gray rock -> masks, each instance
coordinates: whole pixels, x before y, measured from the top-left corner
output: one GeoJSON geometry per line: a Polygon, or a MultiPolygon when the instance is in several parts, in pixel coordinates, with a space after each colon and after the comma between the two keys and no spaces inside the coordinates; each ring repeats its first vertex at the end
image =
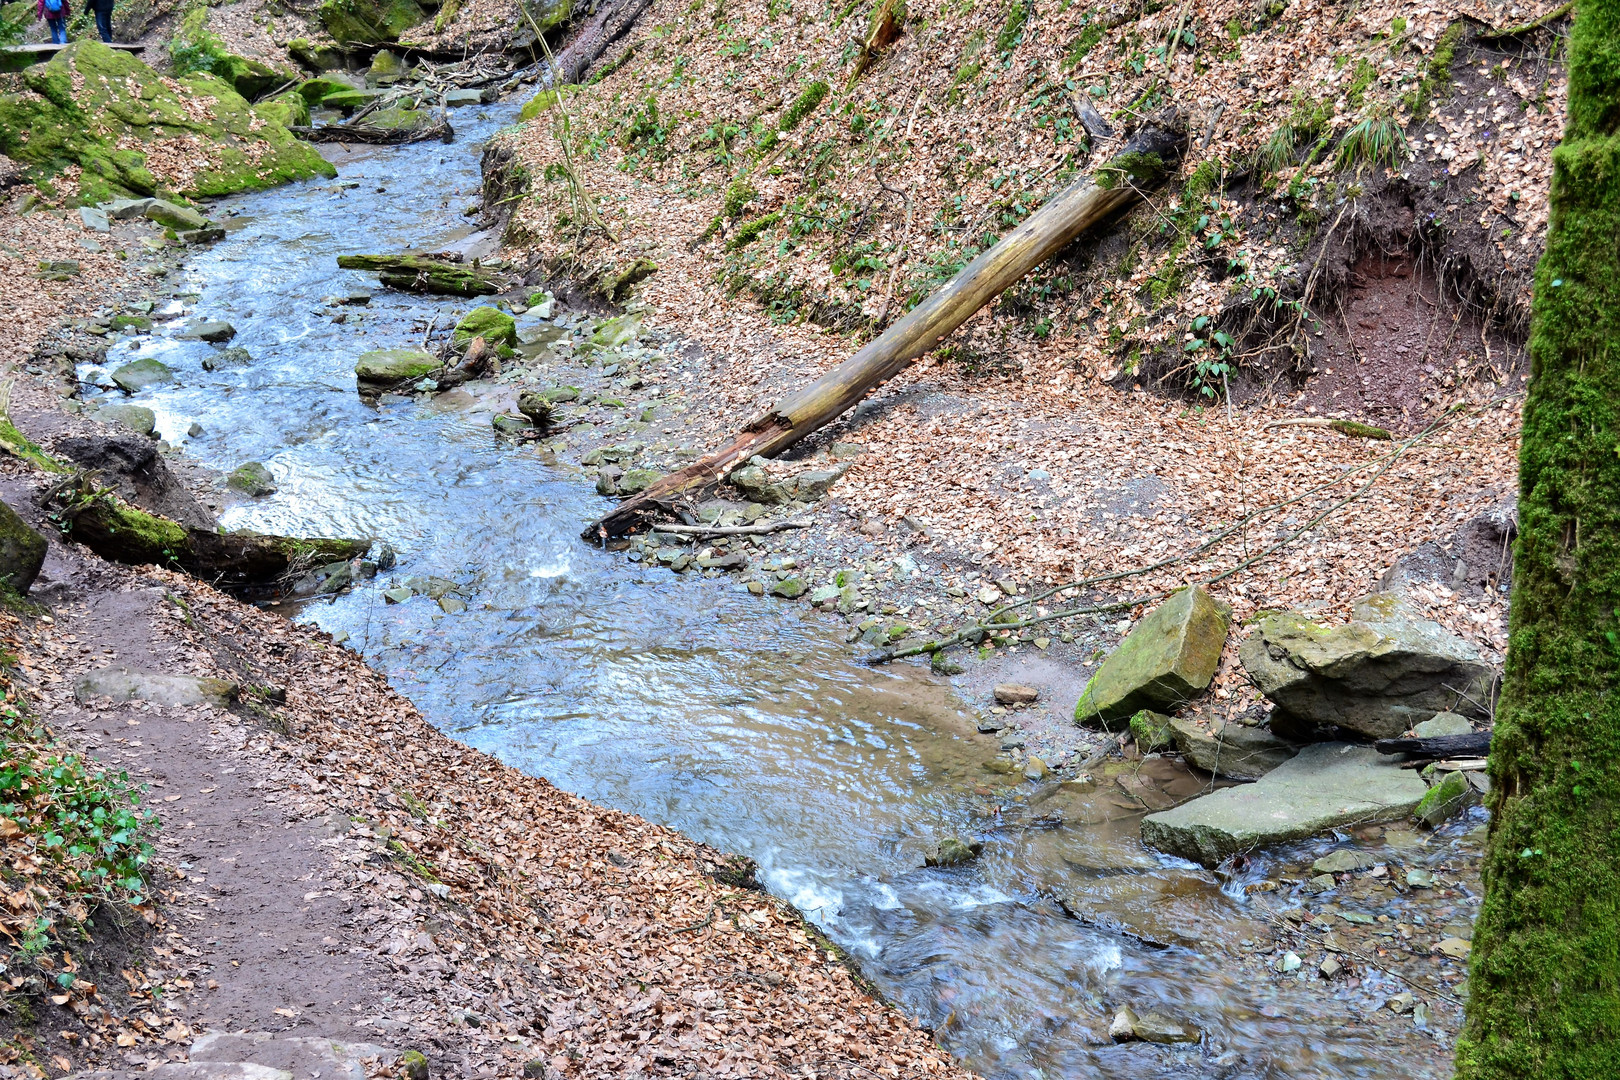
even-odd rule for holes
{"type": "Polygon", "coordinates": [[[198,1037],[193,1043],[188,1054],[191,1062],[244,1062],[271,1069],[284,1070],[302,1078],[318,1075],[325,1080],[365,1080],[365,1071],[362,1062],[373,1057],[386,1066],[399,1059],[399,1051],[374,1044],[308,1037],[293,1037],[263,1033],[237,1033],[211,1032],[198,1037]]]}
{"type": "Polygon", "coordinates": [[[1308,746],[1255,783],[1217,791],[1177,807],[1144,818],[1141,829],[1144,844],[1212,867],[1234,853],[1303,838],[1343,825],[1405,818],[1421,801],[1426,791],[1422,779],[1372,749],[1343,743],[1325,743],[1308,746]]]}
{"type": "Polygon", "coordinates": [[[126,393],[135,393],[149,386],[173,382],[175,378],[173,370],[156,359],[143,357],[120,366],[111,373],[111,378],[115,385],[126,393]]]}
{"type": "Polygon", "coordinates": [[[1357,603],[1351,623],[1329,629],[1295,613],[1266,616],[1240,650],[1240,659],[1258,688],[1279,707],[1272,717],[1272,728],[1282,735],[1308,737],[1316,726],[1335,725],[1372,739],[1392,738],[1441,711],[1477,708],[1470,702],[1488,702],[1494,673],[1472,645],[1432,621],[1424,619],[1394,593],[1378,593],[1357,603]]]}
{"type": "Polygon", "coordinates": [[[82,704],[105,696],[116,702],[143,700],[167,707],[181,707],[207,703],[223,708],[238,697],[239,685],[225,680],[135,672],[123,667],[109,667],[92,670],[80,678],[74,685],[75,698],[82,704]]]}
{"type": "Polygon", "coordinates": [[[1375,863],[1373,859],[1364,853],[1352,848],[1340,848],[1314,861],[1311,868],[1319,874],[1327,874],[1342,873],[1371,868],[1375,863]]]}
{"type": "Polygon", "coordinates": [[[1164,1044],[1191,1042],[1199,1042],[1202,1032],[1196,1027],[1186,1024],[1157,1012],[1148,1012],[1138,1015],[1134,1025],[1135,1037],[1141,1041],[1164,1044]]]}
{"type": "Polygon", "coordinates": [[[211,226],[203,228],[178,231],[177,237],[179,241],[188,245],[198,245],[216,242],[224,239],[226,234],[224,228],[211,226]]]}
{"type": "Polygon", "coordinates": [[[831,486],[843,477],[848,471],[849,465],[839,465],[832,469],[807,471],[798,475],[793,481],[793,494],[798,500],[807,502],[819,500],[827,495],[831,486]]]}
{"type": "Polygon", "coordinates": [[[177,340],[197,340],[214,343],[222,343],[233,338],[236,333],[235,329],[230,323],[220,320],[191,320],[175,336],[177,340]]]}
{"type": "Polygon", "coordinates": [[[0,501],[0,582],[19,594],[26,594],[37,577],[46,556],[48,545],[45,537],[30,526],[5,502],[0,501]]]}
{"type": "Polygon", "coordinates": [[[1207,729],[1190,719],[1174,718],[1169,721],[1170,733],[1177,747],[1193,765],[1215,775],[1242,780],[1258,780],[1295,755],[1300,747],[1279,738],[1266,729],[1213,720],[1207,729]]]}
{"type": "Polygon", "coordinates": [[[147,209],[153,205],[156,200],[149,198],[140,198],[136,199],[120,199],[100,204],[100,208],[110,220],[130,220],[143,217],[147,209]]]}
{"type": "Polygon", "coordinates": [[[358,358],[354,369],[358,381],[364,383],[391,384],[417,379],[438,370],[441,366],[438,360],[431,354],[423,350],[410,348],[367,351],[358,358]]]}
{"type": "Polygon", "coordinates": [[[444,103],[450,107],[458,107],[485,104],[489,103],[495,99],[496,93],[492,88],[464,88],[447,91],[444,96],[444,103]]]}
{"type": "Polygon", "coordinates": [[[238,347],[227,347],[213,352],[202,359],[202,367],[208,371],[214,371],[226,366],[245,365],[253,362],[253,358],[246,348],[238,347]]]}
{"type": "Polygon", "coordinates": [[[1419,738],[1429,738],[1473,734],[1473,725],[1469,719],[1457,713],[1445,712],[1436,715],[1431,719],[1416,724],[1413,729],[1414,735],[1419,738]]]}
{"type": "Polygon", "coordinates": [[[1106,730],[1119,727],[1140,709],[1173,709],[1205,690],[1214,674],[1227,634],[1229,611],[1198,586],[1181,589],[1144,617],[1106,660],[1086,686],[1075,708],[1076,723],[1100,723],[1106,730]]]}
{"type": "Polygon", "coordinates": [[[730,482],[753,502],[768,505],[778,505],[792,501],[793,491],[789,486],[771,477],[761,465],[752,462],[730,473],[730,482]]]}
{"type": "Polygon", "coordinates": [[[142,216],[159,224],[177,230],[202,229],[210,223],[203,215],[194,210],[160,199],[147,200],[141,211],[142,216]]]}
{"type": "Polygon", "coordinates": [[[248,462],[239,466],[228,475],[226,481],[228,487],[254,497],[261,497],[275,493],[278,489],[273,475],[266,466],[258,462],[248,462]]]}
{"type": "Polygon", "coordinates": [[[110,233],[110,225],[107,213],[99,208],[86,206],[79,208],[79,215],[84,225],[94,231],[100,233],[110,233]]]}
{"type": "Polygon", "coordinates": [[[100,406],[94,413],[96,419],[118,424],[138,434],[155,438],[155,412],[149,408],[130,404],[115,403],[100,406]]]}

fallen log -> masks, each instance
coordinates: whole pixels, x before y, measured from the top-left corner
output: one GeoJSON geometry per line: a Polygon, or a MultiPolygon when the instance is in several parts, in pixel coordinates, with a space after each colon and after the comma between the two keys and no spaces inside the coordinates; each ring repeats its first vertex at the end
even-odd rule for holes
{"type": "Polygon", "coordinates": [[[459,264],[420,255],[360,255],[339,255],[336,262],[340,268],[376,271],[383,286],[402,290],[471,297],[501,292],[501,285],[492,273],[476,266],[459,264]]]}
{"type": "Polygon", "coordinates": [[[371,548],[371,540],[288,537],[247,532],[224,532],[182,524],[130,505],[112,491],[94,488],[82,476],[78,482],[60,485],[48,496],[54,518],[66,537],[83,544],[106,560],[128,564],[171,566],[218,585],[233,589],[287,585],[296,574],[321,564],[357,558],[371,548]]]}
{"type": "Polygon", "coordinates": [[[432,140],[449,143],[454,141],[454,130],[447,117],[441,114],[432,123],[413,126],[394,126],[370,124],[359,118],[345,122],[312,126],[295,126],[288,130],[308,142],[342,142],[378,145],[399,145],[432,140]]]}
{"type": "Polygon", "coordinates": [[[1017,281],[1087,231],[1111,220],[1142,198],[1142,188],[1161,181],[1183,149],[1186,136],[1178,117],[1172,112],[1140,130],[1123,149],[1093,174],[1077,179],[960,272],[952,280],[841,365],[749,422],[725,445],[676,472],[664,476],[590,526],[581,534],[590,541],[626,533],[646,514],[667,507],[673,500],[710,484],[756,455],[771,457],[830,422],[862,400],[871,391],[938,346],[954,330],[1017,281]]]}
{"type": "Polygon", "coordinates": [[[603,4],[554,59],[551,86],[556,87],[581,83],[591,64],[597,60],[610,44],[628,33],[636,21],[652,4],[652,0],[621,0],[603,4]]]}
{"type": "Polygon", "coordinates": [[[1462,735],[1421,738],[1400,738],[1380,740],[1375,743],[1375,749],[1382,754],[1406,754],[1418,759],[1431,760],[1484,757],[1488,755],[1492,734],[1487,731],[1462,735]]]}

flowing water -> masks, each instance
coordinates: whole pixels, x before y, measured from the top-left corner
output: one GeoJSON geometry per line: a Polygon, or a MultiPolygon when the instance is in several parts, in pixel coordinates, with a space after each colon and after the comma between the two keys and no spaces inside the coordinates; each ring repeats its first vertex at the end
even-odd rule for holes
{"type": "MultiPolygon", "coordinates": [[[[1223,955],[1264,932],[1241,898],[1200,869],[1145,851],[1135,839],[1139,808],[1114,789],[1050,785],[1009,796],[981,766],[994,753],[945,685],[915,668],[867,669],[851,662],[838,627],[789,605],[740,594],[733,583],[642,567],[584,546],[576,532],[606,504],[579,478],[492,434],[488,413],[404,398],[366,405],[356,394],[351,367],[362,350],[417,343],[430,317],[442,324],[467,303],[378,291],[369,307],[333,309],[325,298],[372,281],[334,268],[337,253],[438,247],[467,231],[461,212],[478,191],[478,142],[514,116],[513,106],[457,113],[458,142],[337,153],[341,182],[306,183],[226,201],[214,211],[232,227],[228,240],[191,258],[170,311],[231,320],[252,363],[204,370],[214,346],[173,340],[177,319],[147,338],[119,343],[109,361],[153,355],[178,370],[179,383],[141,393],[166,437],[217,469],[263,460],[277,475],[279,494],[227,512],[225,524],[295,534],[378,536],[402,552],[399,570],[300,615],[343,635],[448,733],[586,797],[637,813],[759,862],[764,880],[848,949],[885,993],[933,1027],[944,1044],[985,1076],[1368,1077],[1426,1075],[1415,1061],[1390,1071],[1387,1048],[1355,1016],[1378,1003],[1375,985],[1357,999],[1241,975],[1223,955]],[[1110,1045],[1107,1025],[1119,1004],[1167,1013],[1204,1029],[1201,1045],[1110,1045]],[[426,595],[387,605],[379,593],[404,574],[454,580],[468,610],[448,615],[426,595]],[[949,834],[983,836],[985,856],[965,868],[923,869],[923,856],[949,834]],[[333,323],[334,310],[360,313],[359,322],[333,323]]],[[[1197,784],[1160,761],[1162,786],[1197,784]]]]}

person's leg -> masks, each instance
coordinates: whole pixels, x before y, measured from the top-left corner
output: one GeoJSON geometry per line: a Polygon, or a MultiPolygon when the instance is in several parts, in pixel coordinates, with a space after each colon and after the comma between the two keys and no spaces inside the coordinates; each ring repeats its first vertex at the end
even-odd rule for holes
{"type": "Polygon", "coordinates": [[[112,42],[112,3],[98,3],[95,9],[95,18],[97,27],[101,40],[108,43],[112,42]]]}
{"type": "Polygon", "coordinates": [[[47,20],[51,35],[51,43],[56,44],[67,44],[66,19],[59,18],[47,20]]]}

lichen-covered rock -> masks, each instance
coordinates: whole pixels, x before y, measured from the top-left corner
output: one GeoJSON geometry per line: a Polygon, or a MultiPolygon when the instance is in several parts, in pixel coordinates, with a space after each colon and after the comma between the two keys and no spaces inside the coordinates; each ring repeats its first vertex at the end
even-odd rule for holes
{"type": "Polygon", "coordinates": [[[510,346],[515,345],[518,339],[515,321],[512,316],[496,308],[487,306],[473,309],[456,324],[452,337],[453,347],[460,351],[465,351],[475,337],[483,337],[489,346],[503,345],[510,346]]]}
{"type": "Polygon", "coordinates": [[[627,314],[609,318],[598,323],[589,340],[590,345],[600,348],[617,348],[636,340],[640,331],[640,316],[632,314],[627,314]]]}
{"type": "Polygon", "coordinates": [[[1351,623],[1329,628],[1293,612],[1264,617],[1239,652],[1240,660],[1259,689],[1278,706],[1272,717],[1272,728],[1283,736],[1307,738],[1315,727],[1334,725],[1372,739],[1393,738],[1442,711],[1474,712],[1489,700],[1494,672],[1475,647],[1431,620],[1424,619],[1394,593],[1377,593],[1355,604],[1351,623]]]}
{"type": "Polygon", "coordinates": [[[47,552],[47,542],[43,535],[32,528],[6,503],[0,501],[0,583],[19,594],[26,594],[39,573],[47,552]]]}
{"type": "Polygon", "coordinates": [[[372,351],[362,354],[356,362],[355,373],[358,380],[363,383],[391,384],[417,379],[436,371],[442,366],[433,355],[420,349],[402,348],[372,351]]]}
{"type": "Polygon", "coordinates": [[[1137,745],[1138,749],[1145,753],[1157,752],[1175,747],[1175,739],[1171,728],[1172,718],[1164,714],[1151,710],[1144,709],[1139,711],[1130,718],[1129,729],[1137,745]]]}
{"type": "Polygon", "coordinates": [[[327,76],[318,76],[301,82],[294,90],[311,106],[322,104],[327,97],[333,94],[359,89],[354,84],[339,77],[327,76]]]}
{"type": "Polygon", "coordinates": [[[398,55],[387,49],[381,49],[373,56],[371,64],[366,74],[366,84],[371,87],[380,87],[394,84],[401,81],[407,77],[408,71],[405,63],[398,55]]]}
{"type": "Polygon", "coordinates": [[[414,0],[326,0],[319,9],[319,19],[329,35],[341,45],[360,44],[388,44],[397,42],[404,31],[424,21],[428,13],[414,0]]]}
{"type": "Polygon", "coordinates": [[[131,404],[103,404],[94,414],[95,419],[118,424],[140,435],[155,437],[156,431],[155,427],[156,419],[154,411],[148,408],[131,404]]]}
{"type": "Polygon", "coordinates": [[[198,229],[208,226],[208,219],[196,210],[162,199],[148,199],[144,202],[139,216],[171,229],[182,230],[198,229]]]}
{"type": "Polygon", "coordinates": [[[1178,591],[1142,619],[1091,678],[1076,705],[1075,722],[1098,724],[1110,730],[1143,708],[1171,709],[1189,700],[1207,688],[1217,666],[1227,634],[1229,611],[1200,587],[1193,586],[1178,591]]]}
{"type": "Polygon", "coordinates": [[[310,146],[300,142],[280,123],[255,111],[242,96],[214,75],[198,74],[167,81],[134,56],[93,41],[78,41],[45,63],[0,78],[0,152],[22,164],[28,179],[52,194],[65,195],[79,205],[93,205],[115,199],[160,194],[202,197],[259,189],[306,177],[335,175],[335,169],[310,146]],[[55,190],[65,173],[70,179],[66,191],[55,190]],[[199,165],[198,145],[203,147],[205,164],[199,165]]]}

